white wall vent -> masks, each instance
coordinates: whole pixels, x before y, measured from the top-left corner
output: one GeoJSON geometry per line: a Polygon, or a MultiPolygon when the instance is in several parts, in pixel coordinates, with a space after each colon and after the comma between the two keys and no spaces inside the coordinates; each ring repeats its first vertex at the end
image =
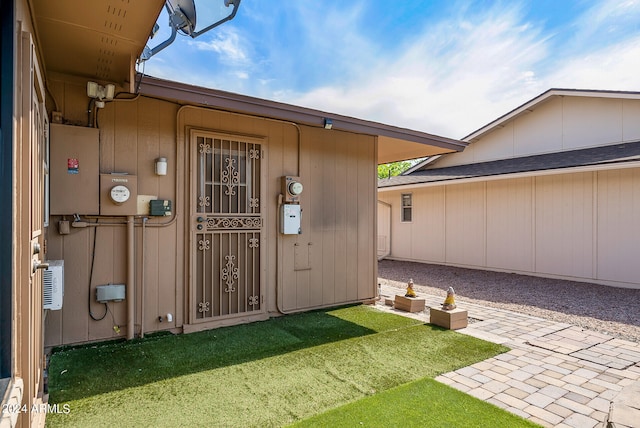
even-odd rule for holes
{"type": "Polygon", "coordinates": [[[62,309],[64,290],[64,260],[48,260],[49,266],[43,273],[43,309],[58,310],[62,309]]]}

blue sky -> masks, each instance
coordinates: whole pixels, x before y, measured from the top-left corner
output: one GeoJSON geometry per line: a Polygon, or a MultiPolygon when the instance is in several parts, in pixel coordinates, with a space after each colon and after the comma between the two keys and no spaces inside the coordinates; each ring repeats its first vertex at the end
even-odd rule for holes
{"type": "MultiPolygon", "coordinates": [[[[521,1],[406,0],[402,1],[363,0],[242,0],[237,17],[195,39],[180,34],[173,44],[146,62],[143,72],[157,77],[274,100],[422,131],[453,138],[461,138],[550,88],[602,89],[640,91],[640,0],[543,0],[521,1]]],[[[223,0],[196,0],[199,29],[208,24],[208,16],[222,8],[223,0]]],[[[148,43],[152,47],[164,39],[161,33],[148,43]]],[[[158,23],[166,29],[167,17],[161,16],[158,23]]]]}

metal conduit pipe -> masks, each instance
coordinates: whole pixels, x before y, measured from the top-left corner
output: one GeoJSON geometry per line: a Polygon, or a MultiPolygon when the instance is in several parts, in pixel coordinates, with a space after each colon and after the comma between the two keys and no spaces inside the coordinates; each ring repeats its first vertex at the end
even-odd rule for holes
{"type": "Polygon", "coordinates": [[[134,300],[135,294],[135,267],[134,224],[134,216],[130,215],[127,218],[127,283],[126,287],[127,301],[127,317],[128,321],[127,328],[127,339],[130,340],[134,338],[135,312],[135,304],[134,300]]]}
{"type": "Polygon", "coordinates": [[[142,221],[141,244],[141,270],[140,277],[141,285],[140,283],[141,291],[141,301],[140,310],[141,314],[140,329],[140,338],[144,337],[145,301],[145,234],[146,224],[148,220],[148,217],[143,217],[142,221]]]}

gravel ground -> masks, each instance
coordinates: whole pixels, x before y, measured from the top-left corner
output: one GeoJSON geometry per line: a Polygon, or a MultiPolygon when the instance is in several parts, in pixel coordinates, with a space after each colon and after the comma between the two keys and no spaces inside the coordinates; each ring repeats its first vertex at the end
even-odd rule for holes
{"type": "Polygon", "coordinates": [[[640,343],[640,289],[626,289],[586,283],[536,277],[516,274],[496,272],[410,262],[383,260],[378,265],[379,283],[404,290],[409,279],[414,280],[414,289],[418,292],[445,297],[447,288],[453,286],[458,300],[509,310],[605,333],[624,339],[640,343]]]}

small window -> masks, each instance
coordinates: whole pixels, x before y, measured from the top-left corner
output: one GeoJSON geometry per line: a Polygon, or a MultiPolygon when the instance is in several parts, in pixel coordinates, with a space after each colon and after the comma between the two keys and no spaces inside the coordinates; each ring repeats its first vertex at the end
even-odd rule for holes
{"type": "Polygon", "coordinates": [[[402,194],[401,219],[402,222],[412,222],[412,194],[402,194]]]}

